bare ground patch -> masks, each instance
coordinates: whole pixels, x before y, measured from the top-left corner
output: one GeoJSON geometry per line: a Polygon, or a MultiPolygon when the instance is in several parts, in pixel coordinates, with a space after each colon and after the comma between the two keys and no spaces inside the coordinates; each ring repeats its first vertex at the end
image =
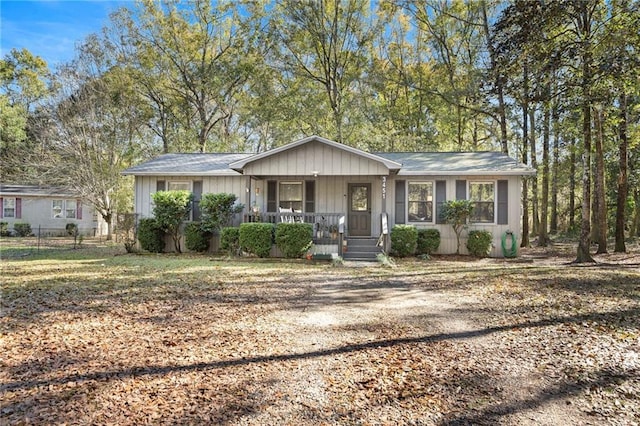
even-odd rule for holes
{"type": "Polygon", "coordinates": [[[570,254],[557,251],[533,250],[517,261],[438,258],[427,262],[407,261],[392,270],[377,267],[345,268],[306,264],[213,262],[197,256],[97,256],[3,261],[0,374],[1,391],[0,421],[12,424],[46,423],[91,424],[340,424],[637,424],[640,420],[639,344],[640,272],[638,255],[608,255],[592,267],[569,266],[570,254]]]}

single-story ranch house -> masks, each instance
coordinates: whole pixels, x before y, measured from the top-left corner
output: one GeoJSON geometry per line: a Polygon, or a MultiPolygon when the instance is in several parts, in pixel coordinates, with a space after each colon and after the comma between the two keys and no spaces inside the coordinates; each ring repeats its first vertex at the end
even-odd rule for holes
{"type": "Polygon", "coordinates": [[[387,235],[394,224],[410,224],[420,228],[437,228],[441,235],[440,254],[455,253],[457,244],[452,227],[441,220],[439,213],[445,200],[468,199],[475,203],[469,230],[488,230],[493,236],[492,257],[502,257],[501,239],[510,230],[518,240],[521,227],[521,178],[535,174],[534,170],[501,153],[491,152],[452,152],[370,153],[317,136],[311,136],[259,154],[233,153],[166,154],[127,170],[123,174],[135,176],[135,212],[144,217],[152,217],[152,193],[164,190],[190,190],[194,195],[193,221],[199,218],[197,203],[203,193],[234,193],[245,206],[244,213],[236,222],[269,221],[275,223],[283,221],[299,221],[314,224],[314,249],[316,253],[336,253],[357,258],[372,250],[381,235],[387,235]]]}
{"type": "Polygon", "coordinates": [[[106,225],[90,204],[84,202],[80,196],[65,188],[53,186],[0,184],[0,221],[7,223],[8,230],[14,233],[14,224],[19,223],[28,223],[31,227],[33,234],[44,236],[68,236],[66,229],[67,223],[76,223],[79,233],[84,236],[106,235],[106,225]]]}

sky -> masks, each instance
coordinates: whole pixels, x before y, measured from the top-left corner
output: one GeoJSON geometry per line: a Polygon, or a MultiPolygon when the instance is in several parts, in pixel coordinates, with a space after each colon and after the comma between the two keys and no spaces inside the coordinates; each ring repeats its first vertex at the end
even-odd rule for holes
{"type": "Polygon", "coordinates": [[[125,5],[133,5],[133,0],[51,0],[41,1],[19,0],[0,0],[0,57],[4,58],[13,48],[19,49],[26,48],[32,53],[43,58],[51,69],[70,60],[74,57],[74,50],[76,45],[84,40],[89,34],[101,32],[102,27],[107,26],[110,13],[125,5]]]}

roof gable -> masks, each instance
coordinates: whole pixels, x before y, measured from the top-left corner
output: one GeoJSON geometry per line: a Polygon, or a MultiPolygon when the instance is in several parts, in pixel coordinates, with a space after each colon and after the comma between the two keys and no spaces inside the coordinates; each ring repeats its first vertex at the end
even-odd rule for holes
{"type": "MultiPolygon", "coordinates": [[[[332,172],[322,174],[351,174],[349,169],[358,160],[360,168],[371,170],[379,168],[374,174],[378,174],[384,169],[385,174],[400,169],[401,165],[395,161],[373,154],[318,136],[311,136],[277,148],[254,155],[229,164],[230,168],[240,172],[248,172],[247,168],[251,169],[268,170],[274,171],[274,167],[256,167],[256,164],[276,160],[280,157],[286,160],[287,154],[304,149],[313,150],[310,154],[313,158],[307,159],[304,170],[291,170],[292,166],[290,160],[287,168],[280,167],[281,172],[275,173],[294,174],[308,174],[322,167],[328,166],[327,162],[335,159],[335,155],[327,155],[328,152],[336,152],[351,159],[346,167],[341,167],[333,162],[332,172]],[[367,163],[375,163],[377,167],[370,164],[363,165],[367,163]],[[318,145],[322,148],[317,149],[318,145]]],[[[293,159],[296,157],[291,155],[288,159],[293,159]]]]}

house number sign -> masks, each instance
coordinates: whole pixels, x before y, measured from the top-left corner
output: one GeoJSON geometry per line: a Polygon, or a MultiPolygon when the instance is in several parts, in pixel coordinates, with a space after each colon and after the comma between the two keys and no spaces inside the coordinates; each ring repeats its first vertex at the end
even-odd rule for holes
{"type": "Polygon", "coordinates": [[[386,199],[386,183],[387,181],[386,176],[382,176],[382,198],[383,200],[386,199]]]}

